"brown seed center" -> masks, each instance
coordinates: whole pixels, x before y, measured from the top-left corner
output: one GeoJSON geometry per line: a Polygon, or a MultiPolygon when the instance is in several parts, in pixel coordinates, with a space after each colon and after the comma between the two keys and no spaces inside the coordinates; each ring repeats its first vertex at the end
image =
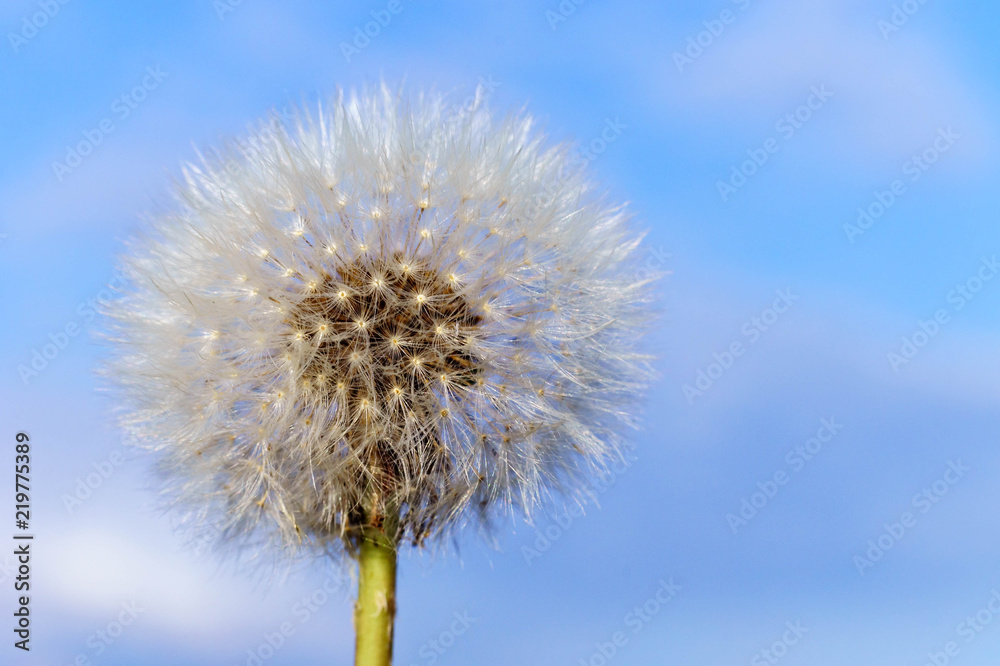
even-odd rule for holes
{"type": "Polygon", "coordinates": [[[401,405],[412,411],[444,391],[473,384],[480,372],[478,360],[469,352],[472,337],[482,320],[456,290],[456,280],[444,278],[418,261],[397,256],[385,262],[362,257],[326,275],[311,294],[301,302],[290,320],[311,350],[302,375],[319,391],[326,392],[351,413],[352,420],[371,423],[367,411],[378,410],[383,414],[398,412],[401,405]]]}

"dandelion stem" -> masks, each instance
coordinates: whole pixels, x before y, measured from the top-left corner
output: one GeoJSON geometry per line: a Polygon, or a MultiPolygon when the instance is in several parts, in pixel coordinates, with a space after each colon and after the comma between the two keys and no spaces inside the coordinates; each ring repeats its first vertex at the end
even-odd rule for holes
{"type": "Polygon", "coordinates": [[[390,516],[381,529],[372,525],[364,528],[358,556],[359,574],[358,597],[355,612],[356,641],[355,666],[392,666],[393,626],[396,608],[395,594],[397,553],[394,540],[389,536],[395,533],[396,516],[390,516]]]}

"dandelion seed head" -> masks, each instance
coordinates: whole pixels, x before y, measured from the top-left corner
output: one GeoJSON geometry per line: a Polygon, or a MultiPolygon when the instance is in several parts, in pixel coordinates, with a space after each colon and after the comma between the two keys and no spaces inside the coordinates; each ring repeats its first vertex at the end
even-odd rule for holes
{"type": "Polygon", "coordinates": [[[108,308],[116,352],[107,369],[124,398],[122,424],[159,460],[164,493],[192,526],[221,542],[286,553],[349,551],[361,528],[397,511],[400,542],[426,546],[443,543],[466,523],[488,526],[492,518],[515,509],[531,514],[557,494],[583,492],[593,476],[623,452],[622,430],[634,424],[634,403],[649,378],[648,361],[638,347],[647,319],[648,281],[636,282],[634,265],[639,240],[622,208],[605,203],[561,146],[549,147],[526,115],[497,119],[480,103],[458,107],[435,95],[407,98],[386,88],[353,96],[344,95],[317,111],[300,111],[284,124],[267,123],[200,165],[186,169],[175,212],[155,222],[122,262],[128,286],[108,308]]]}

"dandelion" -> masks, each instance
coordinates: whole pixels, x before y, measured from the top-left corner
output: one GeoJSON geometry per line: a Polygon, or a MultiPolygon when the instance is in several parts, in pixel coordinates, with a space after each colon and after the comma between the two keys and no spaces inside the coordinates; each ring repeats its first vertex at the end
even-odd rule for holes
{"type": "Polygon", "coordinates": [[[357,664],[388,664],[391,660],[396,558],[399,549],[441,546],[470,522],[487,529],[493,518],[516,510],[530,517],[554,497],[585,493],[590,479],[623,452],[622,429],[633,424],[633,403],[648,378],[647,360],[639,351],[650,281],[637,276],[634,261],[640,238],[627,226],[627,213],[598,196],[563,146],[549,147],[526,115],[496,119],[481,102],[457,109],[438,96],[405,97],[384,87],[256,128],[248,137],[184,169],[174,212],[154,220],[121,263],[128,285],[108,308],[115,353],[107,368],[123,395],[123,425],[159,462],[164,493],[195,531],[246,553],[321,554],[359,562],[357,664]]]}

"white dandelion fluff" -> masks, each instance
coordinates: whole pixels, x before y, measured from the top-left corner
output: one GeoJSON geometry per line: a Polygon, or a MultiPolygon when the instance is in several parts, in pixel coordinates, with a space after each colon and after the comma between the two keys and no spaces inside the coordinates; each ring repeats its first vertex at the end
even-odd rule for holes
{"type": "Polygon", "coordinates": [[[116,351],[108,372],[122,389],[125,429],[157,454],[166,493],[191,522],[223,541],[291,551],[351,552],[366,526],[385,530],[393,543],[439,544],[458,528],[515,509],[529,513],[554,493],[575,493],[622,450],[621,430],[632,423],[633,402],[647,380],[647,361],[638,348],[649,288],[634,266],[640,237],[627,226],[627,212],[604,203],[563,146],[549,147],[525,115],[497,120],[480,102],[457,109],[438,96],[404,97],[384,89],[340,98],[317,111],[298,111],[290,121],[264,123],[246,138],[184,170],[175,212],[156,219],[122,262],[128,286],[108,308],[116,351]]]}

